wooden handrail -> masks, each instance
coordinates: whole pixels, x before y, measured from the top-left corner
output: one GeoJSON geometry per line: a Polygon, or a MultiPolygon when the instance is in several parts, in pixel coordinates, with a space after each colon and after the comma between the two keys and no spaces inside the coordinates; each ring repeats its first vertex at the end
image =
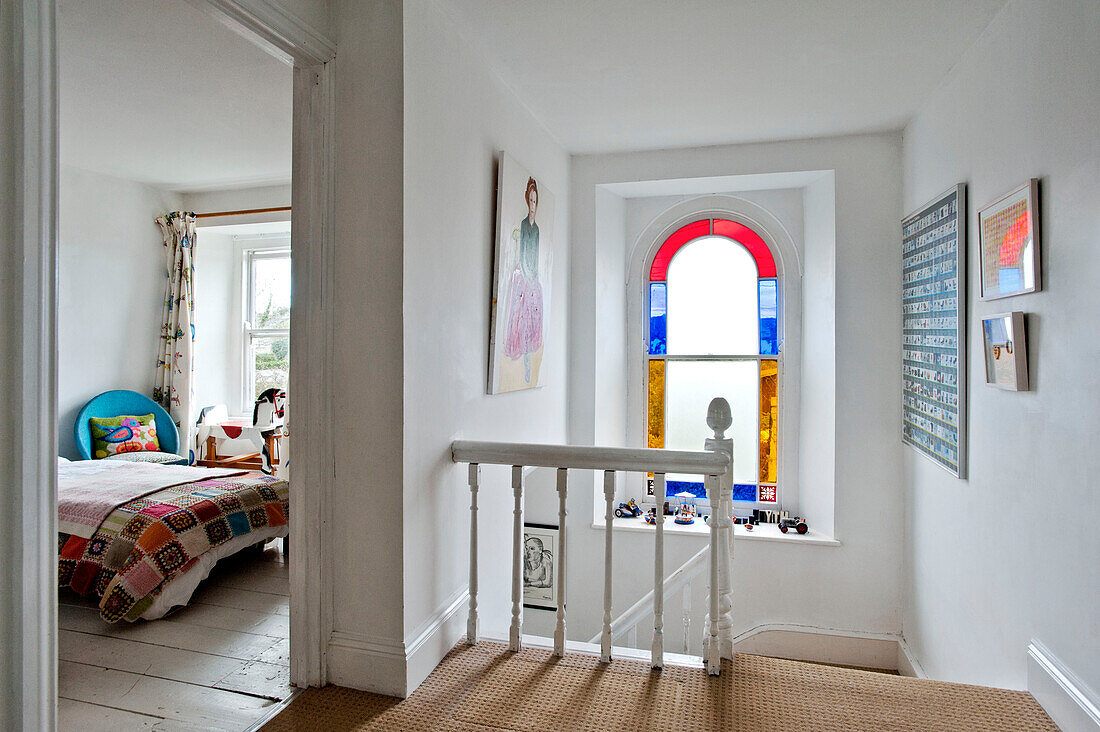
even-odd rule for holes
{"type": "Polygon", "coordinates": [[[531,467],[540,467],[640,472],[684,473],[706,475],[721,475],[730,467],[730,456],[722,452],[672,450],[649,448],[630,448],[517,443],[457,440],[452,443],[452,460],[457,463],[490,464],[531,467]]]}

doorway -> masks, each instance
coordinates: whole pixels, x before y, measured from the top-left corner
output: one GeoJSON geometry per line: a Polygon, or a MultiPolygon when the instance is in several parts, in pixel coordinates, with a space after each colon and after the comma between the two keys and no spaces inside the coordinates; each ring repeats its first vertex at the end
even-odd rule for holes
{"type": "MultiPolygon", "coordinates": [[[[56,222],[58,159],[54,138],[56,128],[54,4],[52,0],[22,0],[1,13],[4,37],[23,73],[17,76],[5,65],[5,84],[12,83],[13,98],[23,101],[3,123],[17,145],[4,170],[5,194],[12,206],[5,229],[14,245],[4,259],[23,275],[5,295],[5,303],[21,303],[20,314],[0,340],[5,353],[17,353],[19,358],[5,361],[4,392],[13,408],[4,419],[5,430],[22,423],[24,436],[12,430],[10,444],[20,451],[18,464],[10,462],[4,470],[5,488],[23,508],[22,516],[4,523],[6,539],[24,550],[2,568],[11,581],[9,599],[24,607],[22,613],[5,613],[4,635],[21,640],[5,656],[5,675],[20,692],[7,701],[3,719],[32,730],[56,727],[57,630],[56,621],[57,504],[55,499],[58,417],[55,406],[58,365],[54,360],[57,316],[55,278],[57,255],[56,222]]],[[[221,21],[294,65],[294,236],[307,243],[294,257],[295,290],[301,298],[293,318],[315,328],[307,337],[315,348],[328,340],[327,315],[320,306],[325,263],[330,254],[331,151],[325,149],[325,129],[331,130],[331,62],[336,48],[319,33],[303,33],[299,20],[270,10],[265,3],[212,0],[203,4],[221,21]]],[[[327,436],[313,425],[323,424],[328,384],[324,371],[292,355],[298,380],[314,382],[300,391],[310,402],[297,411],[296,422],[312,438],[290,452],[300,455],[297,474],[291,481],[292,531],[302,537],[293,550],[304,557],[297,572],[291,570],[292,620],[296,640],[291,676],[297,685],[322,684],[323,595],[317,565],[323,561],[318,517],[327,488],[322,465],[327,451],[327,436]],[[312,478],[311,497],[306,500],[296,486],[312,478]]]]}

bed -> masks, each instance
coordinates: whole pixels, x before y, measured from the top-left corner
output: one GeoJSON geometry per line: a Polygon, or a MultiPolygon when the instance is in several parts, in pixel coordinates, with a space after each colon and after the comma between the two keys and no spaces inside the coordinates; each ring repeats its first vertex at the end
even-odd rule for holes
{"type": "Polygon", "coordinates": [[[107,622],[159,619],[175,606],[185,605],[200,582],[205,579],[218,560],[249,546],[288,535],[289,483],[263,473],[110,461],[59,461],[58,508],[59,512],[58,561],[59,586],[97,599],[101,617],[107,622]]]}

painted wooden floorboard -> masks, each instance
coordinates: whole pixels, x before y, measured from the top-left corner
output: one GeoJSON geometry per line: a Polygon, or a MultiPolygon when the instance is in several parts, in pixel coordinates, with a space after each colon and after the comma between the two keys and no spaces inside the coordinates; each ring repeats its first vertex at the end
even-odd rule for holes
{"type": "Polygon", "coordinates": [[[270,648],[259,655],[256,660],[272,664],[287,666],[290,664],[290,646],[289,639],[284,639],[279,641],[270,648]]]}
{"type": "Polygon", "coordinates": [[[109,625],[102,620],[95,609],[61,606],[59,610],[59,625],[61,629],[134,640],[150,644],[200,652],[248,661],[255,660],[279,641],[276,637],[216,628],[205,628],[163,620],[159,621],[109,625]]]}
{"type": "Polygon", "coordinates": [[[202,587],[196,592],[191,601],[192,605],[196,604],[213,605],[276,615],[289,616],[289,607],[284,595],[280,595],[236,588],[212,585],[202,587]]]}
{"type": "Polygon", "coordinates": [[[90,665],[200,685],[212,686],[228,676],[244,669],[251,662],[204,653],[143,643],[124,638],[107,637],[62,630],[59,639],[60,659],[90,665]]]}
{"type": "Polygon", "coordinates": [[[220,562],[195,594],[190,604],[157,621],[109,624],[100,619],[96,601],[63,592],[59,603],[60,730],[176,730],[183,732],[200,729],[244,730],[272,711],[278,699],[286,699],[294,692],[289,683],[289,613],[287,568],[276,549],[262,552],[246,551],[220,562]]]}
{"type": "Polygon", "coordinates": [[[289,681],[289,667],[287,666],[257,662],[249,662],[242,668],[230,674],[213,685],[216,688],[268,697],[276,700],[283,699],[290,695],[293,689],[289,681]]]}
{"type": "Polygon", "coordinates": [[[240,730],[246,728],[274,702],[234,692],[65,661],[59,663],[59,681],[62,697],[141,714],[154,715],[211,729],[226,730],[240,730]]]}
{"type": "Polygon", "coordinates": [[[252,590],[285,596],[289,596],[289,576],[280,576],[273,574],[265,574],[260,576],[247,578],[234,575],[228,576],[210,577],[208,581],[217,586],[252,590]]]}
{"type": "Polygon", "coordinates": [[[70,699],[60,698],[58,704],[59,730],[79,730],[83,732],[128,732],[132,730],[151,730],[159,732],[196,732],[206,729],[203,727],[150,715],[144,715],[70,699]]]}

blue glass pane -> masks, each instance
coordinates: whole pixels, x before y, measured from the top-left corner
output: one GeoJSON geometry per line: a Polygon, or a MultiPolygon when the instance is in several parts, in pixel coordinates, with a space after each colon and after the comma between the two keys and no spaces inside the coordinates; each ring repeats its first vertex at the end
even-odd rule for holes
{"type": "Polygon", "coordinates": [[[777,281],[773,279],[759,279],[759,285],[760,355],[778,355],[777,319],[777,281]]]}
{"type": "Polygon", "coordinates": [[[650,337],[649,354],[666,354],[667,350],[667,288],[665,283],[650,283],[650,337]]]}
{"type": "MultiPolygon", "coordinates": [[[[666,498],[671,498],[682,492],[688,492],[697,497],[702,498],[706,497],[705,487],[703,482],[686,481],[666,481],[666,498]]],[[[755,498],[755,485],[754,488],[754,500],[755,498]]]]}
{"type": "Polygon", "coordinates": [[[757,498],[757,486],[754,484],[734,484],[732,494],[732,500],[737,501],[744,501],[755,502],[757,498]]]}

